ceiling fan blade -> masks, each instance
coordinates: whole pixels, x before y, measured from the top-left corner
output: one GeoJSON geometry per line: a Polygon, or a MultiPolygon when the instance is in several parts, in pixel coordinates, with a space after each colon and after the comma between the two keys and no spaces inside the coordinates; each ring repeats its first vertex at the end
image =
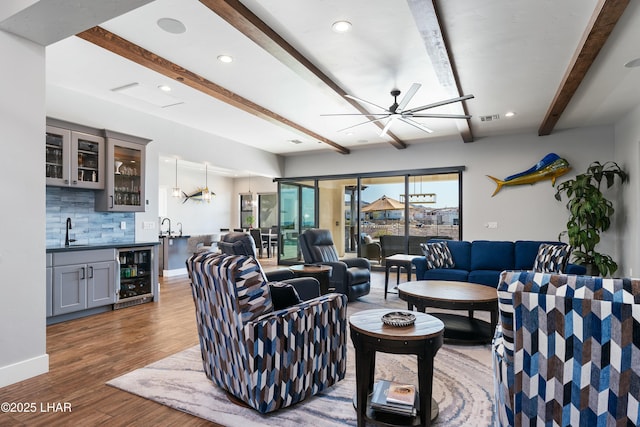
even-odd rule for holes
{"type": "Polygon", "coordinates": [[[413,113],[418,112],[423,110],[445,105],[456,102],[463,101],[469,99],[474,98],[474,95],[465,95],[460,97],[459,97],[441,101],[423,106],[404,111],[404,113],[413,113]]]}
{"type": "Polygon", "coordinates": [[[389,118],[389,114],[388,114],[383,117],[378,118],[359,123],[355,125],[349,126],[349,127],[338,130],[337,132],[342,132],[365,124],[372,123],[386,119],[388,116],[389,118]]]}
{"type": "Polygon", "coordinates": [[[390,113],[388,109],[380,106],[371,102],[365,100],[351,95],[345,95],[345,97],[355,100],[361,103],[368,104],[390,113]]]}
{"type": "Polygon", "coordinates": [[[384,127],[380,135],[382,137],[386,136],[393,122],[396,120],[397,116],[398,115],[392,115],[391,117],[384,127]]]}
{"type": "Polygon", "coordinates": [[[389,113],[335,113],[333,114],[320,114],[320,116],[389,116],[389,113]]]}
{"type": "Polygon", "coordinates": [[[402,111],[413,97],[418,90],[421,86],[421,84],[417,83],[413,83],[409,90],[406,93],[403,98],[398,105],[396,111],[402,111]]]}
{"type": "Polygon", "coordinates": [[[437,118],[460,119],[469,119],[473,116],[469,115],[464,115],[444,114],[409,114],[404,118],[437,118]]]}
{"type": "Polygon", "coordinates": [[[430,129],[415,121],[405,117],[401,117],[400,120],[421,130],[428,133],[433,133],[433,130],[430,129]]]}

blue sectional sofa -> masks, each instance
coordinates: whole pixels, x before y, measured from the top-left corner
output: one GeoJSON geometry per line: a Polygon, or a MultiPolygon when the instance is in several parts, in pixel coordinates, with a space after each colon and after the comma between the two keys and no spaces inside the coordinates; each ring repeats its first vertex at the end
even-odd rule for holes
{"type": "MultiPolygon", "coordinates": [[[[452,268],[445,268],[427,269],[426,257],[418,257],[412,261],[416,268],[416,274],[417,280],[444,280],[470,282],[497,287],[500,273],[505,270],[532,270],[541,243],[560,243],[545,241],[499,241],[477,240],[472,242],[447,240],[446,242],[455,264],[452,268]]],[[[581,275],[586,273],[585,267],[574,264],[568,264],[564,273],[581,275]]]]}

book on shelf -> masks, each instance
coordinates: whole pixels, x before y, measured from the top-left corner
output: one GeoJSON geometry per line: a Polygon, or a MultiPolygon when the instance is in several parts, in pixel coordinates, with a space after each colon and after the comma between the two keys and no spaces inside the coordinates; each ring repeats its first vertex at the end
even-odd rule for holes
{"type": "Polygon", "coordinates": [[[392,413],[407,416],[415,416],[417,412],[417,407],[415,386],[397,383],[385,380],[380,380],[375,383],[371,399],[371,408],[377,411],[392,413]],[[390,394],[392,396],[390,401],[389,399],[390,394]],[[399,396],[395,397],[397,393],[399,396]]]}
{"type": "Polygon", "coordinates": [[[387,403],[395,403],[413,406],[415,401],[415,397],[416,391],[414,385],[400,384],[392,382],[389,387],[387,394],[387,403]]]}

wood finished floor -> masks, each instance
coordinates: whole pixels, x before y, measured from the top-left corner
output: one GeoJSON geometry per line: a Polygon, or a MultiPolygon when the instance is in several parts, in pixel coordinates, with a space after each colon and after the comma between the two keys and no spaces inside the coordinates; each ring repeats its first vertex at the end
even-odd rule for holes
{"type": "MultiPolygon", "coordinates": [[[[38,410],[34,413],[0,413],[0,426],[96,426],[100,425],[119,426],[210,426],[214,424],[106,385],[106,381],[198,344],[193,303],[187,278],[183,276],[174,278],[160,278],[160,301],[109,312],[81,319],[65,322],[47,327],[47,352],[50,358],[50,372],[0,389],[0,402],[36,403],[38,410]],[[40,412],[40,404],[70,402],[72,412],[40,412]]],[[[384,280],[384,273],[373,273],[374,280],[384,280]]],[[[266,270],[272,268],[267,260],[261,260],[266,270]]]]}
{"type": "Polygon", "coordinates": [[[161,279],[160,301],[127,308],[54,325],[47,327],[47,349],[50,359],[50,369],[49,373],[0,389],[0,402],[34,402],[40,409],[40,404],[70,402],[71,413],[0,413],[0,426],[95,426],[99,425],[120,426],[203,426],[212,424],[200,419],[106,385],[109,380],[197,344],[198,340],[188,280],[184,277],[161,279]]]}

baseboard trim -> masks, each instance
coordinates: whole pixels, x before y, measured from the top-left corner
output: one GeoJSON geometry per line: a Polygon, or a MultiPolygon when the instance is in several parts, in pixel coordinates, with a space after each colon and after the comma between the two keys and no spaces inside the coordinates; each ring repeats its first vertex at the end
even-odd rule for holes
{"type": "Polygon", "coordinates": [[[45,353],[43,355],[28,359],[9,365],[0,367],[0,388],[46,373],[49,371],[49,356],[45,353]]]}

